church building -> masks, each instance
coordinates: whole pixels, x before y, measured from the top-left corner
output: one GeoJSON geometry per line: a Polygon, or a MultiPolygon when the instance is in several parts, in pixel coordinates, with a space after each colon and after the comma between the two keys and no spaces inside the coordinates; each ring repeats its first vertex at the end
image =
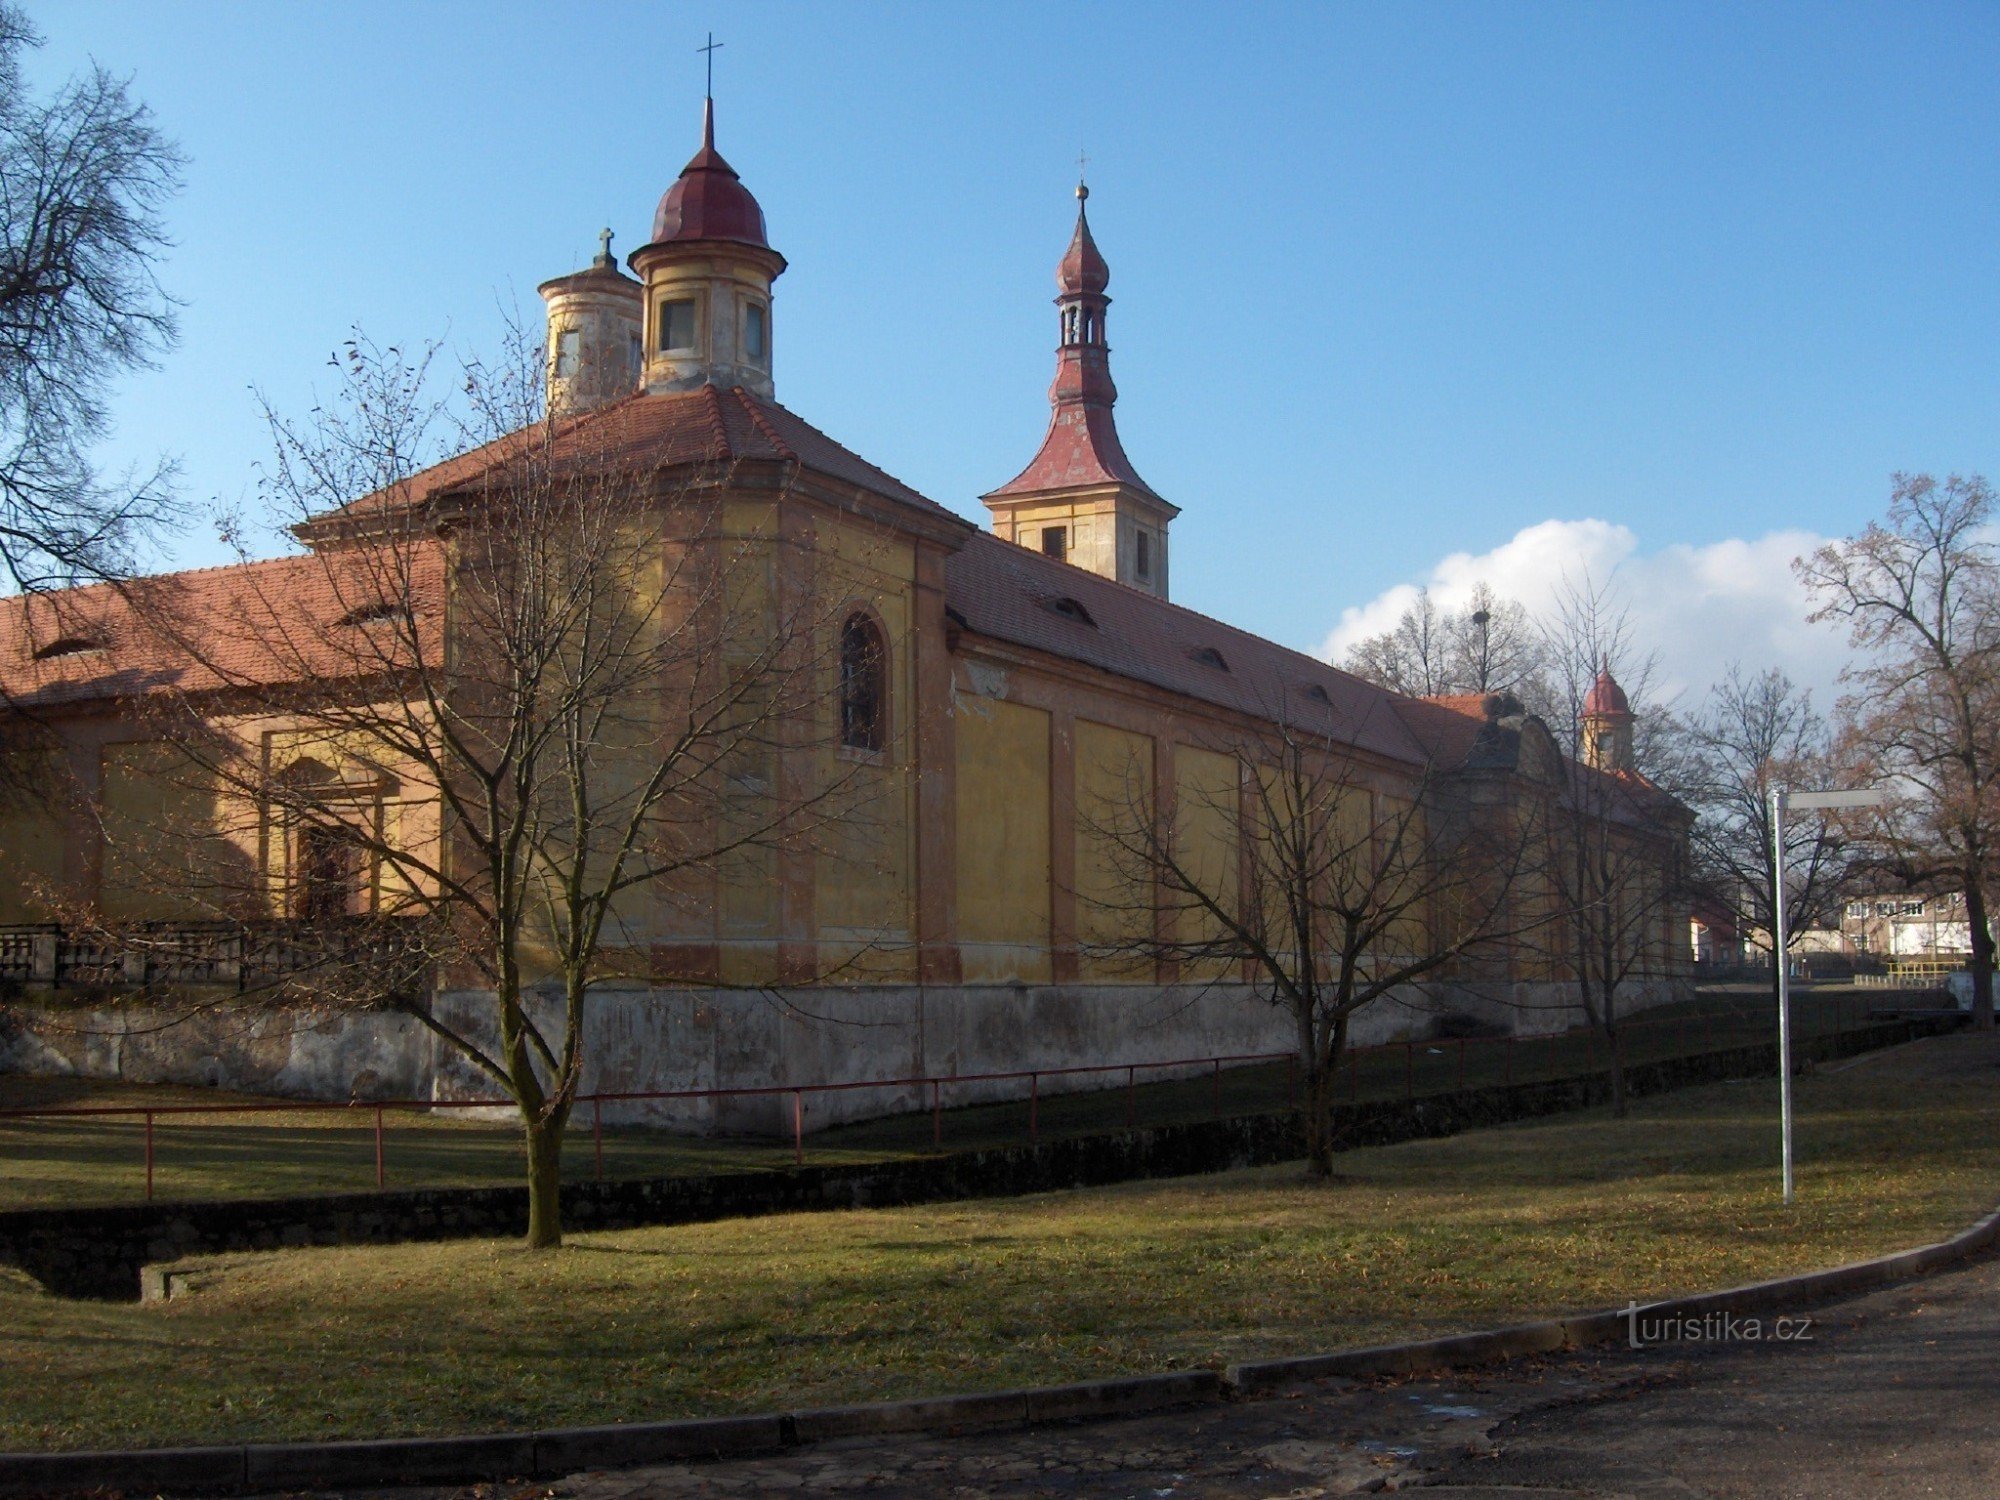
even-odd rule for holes
{"type": "MultiPolygon", "coordinates": [[[[1566,761],[1544,728],[1507,698],[1407,699],[1173,601],[1173,525],[1181,510],[1140,475],[1116,428],[1108,327],[1110,268],[1093,237],[1080,184],[1074,232],[1056,267],[1055,364],[1047,432],[1021,472],[983,494],[984,526],[917,492],[779,403],[782,272],[759,202],[718,150],[711,102],[696,152],[659,201],[648,240],[620,265],[610,254],[546,283],[548,401],[559,451],[663,483],[724,474],[718,512],[766,515],[775,534],[854,582],[838,620],[835,754],[871,787],[870,857],[842,859],[812,840],[774,849],[749,874],[712,871],[629,917],[628,938],[652,967],[594,994],[585,1090],[744,1088],[1267,1053],[1295,1046],[1292,1023],[1250,967],[1197,974],[1119,943],[1132,913],[1100,895],[1117,878],[1096,809],[1141,796],[1149,807],[1217,807],[1235,794],[1242,766],[1230,749],[1284,726],[1322,741],[1382,797],[1462,776],[1532,802],[1582,777],[1622,787],[1618,834],[1653,863],[1663,892],[1684,859],[1685,815],[1631,770],[1631,712],[1608,673],[1593,696],[1584,767],[1566,761]]],[[[174,748],[144,704],[158,682],[242,707],[246,681],[263,671],[273,724],[300,679],[277,662],[212,681],[134,623],[116,591],[83,589],[65,600],[8,601],[0,615],[0,677],[13,700],[55,737],[76,801],[60,808],[16,801],[0,818],[0,969],[20,1002],[0,1037],[0,1066],[197,1082],[308,1095],[450,1096],[482,1085],[394,1007],[232,1011],[226,994],[247,984],[245,955],[169,975],[77,928],[85,908],[157,931],[204,918],[187,893],[142,878],[119,819],[158,802],[157,769],[174,748]],[[109,998],[123,986],[165,1010],[194,995],[183,1025],[158,1030],[109,998]]],[[[223,634],[251,594],[322,612],[325,627],[366,631],[367,617],[322,588],[326,555],[365,542],[374,495],[358,497],[300,529],[304,554],[151,580],[223,634]]],[[[1445,1012],[1538,1031],[1571,1022],[1561,954],[1526,948],[1357,1016],[1357,1041],[1427,1034],[1445,1012]]],[[[266,821],[236,852],[269,897],[268,921],[392,919],[398,896],[384,870],[266,821]]],[[[390,770],[340,792],[366,826],[439,839],[437,806],[390,770]]],[[[397,503],[470,506],[502,455],[492,446],[416,474],[397,503]]],[[[1637,1000],[1664,999],[1684,983],[1685,903],[1660,902],[1637,1000]]],[[[442,974],[420,1003],[470,1015],[479,996],[442,974]]],[[[860,1091],[835,1108],[862,1115],[908,1102],[860,1091]]],[[[693,1104],[674,1116],[697,1125],[731,1122],[693,1104]]]]}

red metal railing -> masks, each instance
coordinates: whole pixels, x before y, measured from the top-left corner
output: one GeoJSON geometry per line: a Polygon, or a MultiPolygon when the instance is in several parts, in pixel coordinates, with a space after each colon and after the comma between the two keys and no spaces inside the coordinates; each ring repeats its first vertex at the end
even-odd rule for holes
{"type": "MultiPolygon", "coordinates": [[[[869,1090],[928,1090],[933,1147],[942,1148],[945,1089],[962,1085],[1027,1081],[1028,1141],[1039,1140],[1041,1085],[1043,1079],[1124,1073],[1126,1127],[1136,1126],[1138,1073],[1171,1070],[1210,1071],[1211,1117],[1221,1117],[1223,1067],[1285,1062],[1287,1107],[1298,1101],[1297,1053],[1219,1054],[1206,1057],[809,1084],[709,1089],[618,1091],[579,1095],[577,1103],[590,1105],[595,1179],[604,1177],[603,1106],[608,1103],[789,1097],[795,1163],[805,1162],[805,1096],[869,1090]]],[[[162,1117],[372,1111],[376,1188],[386,1187],[385,1113],[391,1111],[423,1112],[514,1107],[508,1098],[468,1099],[317,1101],[227,1104],[96,1105],[61,1109],[0,1108],[0,1121],[135,1118],[142,1119],[146,1199],[153,1199],[156,1166],[155,1121],[162,1117]]],[[[1446,1039],[1412,1039],[1344,1049],[1350,1101],[1358,1095],[1363,1054],[1403,1053],[1404,1099],[1415,1098],[1417,1048],[1433,1056],[1455,1046],[1457,1087],[1466,1085],[1468,1046],[1500,1046],[1504,1083],[1514,1083],[1516,1047],[1556,1044],[1584,1034],[1587,1072],[1599,1068],[1600,1033],[1590,1026],[1558,1033],[1446,1039]]],[[[1712,1014],[1649,1018],[1643,1015],[1621,1023],[1621,1029],[1675,1027],[1676,1052],[1692,1051],[1690,1034],[1720,1020],[1733,1024],[1758,1017],[1712,1014]]],[[[1845,1031],[1867,1015],[1861,999],[1835,998],[1830,1028],[1823,1009],[1821,1030],[1845,1031]]],[[[1333,1076],[1335,1098],[1340,1097],[1338,1063],[1333,1076]]]]}

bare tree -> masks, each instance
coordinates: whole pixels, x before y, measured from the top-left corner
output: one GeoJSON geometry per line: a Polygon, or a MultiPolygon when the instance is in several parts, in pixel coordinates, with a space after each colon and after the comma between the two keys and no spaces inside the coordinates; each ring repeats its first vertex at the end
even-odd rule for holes
{"type": "Polygon", "coordinates": [[[120,575],[130,568],[134,547],[150,529],[174,515],[170,465],[142,475],[105,476],[90,453],[108,428],[108,390],[115,378],[152,363],[174,338],[173,310],[153,270],[167,242],[160,211],[179,186],[182,159],[120,79],[94,65],[41,102],[27,97],[21,75],[22,53],[41,41],[19,8],[0,4],[0,566],[17,588],[32,589],[120,575]]]}
{"type": "Polygon", "coordinates": [[[1587,577],[1566,583],[1542,629],[1548,700],[1542,716],[1566,754],[1566,784],[1547,806],[1542,866],[1559,918],[1544,929],[1557,971],[1573,978],[1586,1021],[1605,1039],[1615,1113],[1622,1117],[1627,1109],[1623,1032],[1625,999],[1634,983],[1658,976],[1666,961],[1666,920],[1684,901],[1686,812],[1640,770],[1662,758],[1661,712],[1645,710],[1655,657],[1636,653],[1629,614],[1610,590],[1587,577]],[[1608,677],[1624,695],[1629,752],[1620,751],[1622,763],[1594,765],[1590,740],[1593,692],[1608,677]]]}
{"type": "MultiPolygon", "coordinates": [[[[1806,692],[1776,667],[1750,677],[1733,664],[1723,681],[1714,686],[1701,706],[1678,722],[1683,754],[1678,757],[1672,790],[1697,814],[1692,837],[1695,878],[1764,932],[1774,932],[1774,868],[1770,796],[1773,786],[1832,786],[1835,778],[1832,733],[1806,692]]],[[[1786,952],[1800,933],[1836,918],[1857,853],[1838,826],[1819,819],[1793,818],[1785,825],[1786,929],[1781,939],[1786,952]]]]}
{"type": "Polygon", "coordinates": [[[1402,775],[1364,772],[1348,747],[1280,720],[1267,732],[1205,750],[1223,774],[1182,783],[1169,806],[1155,808],[1141,777],[1118,809],[1087,820],[1088,833],[1107,851],[1119,896],[1098,894],[1094,903],[1122,915],[1127,936],[1100,947],[1195,980],[1250,976],[1292,1020],[1304,1083],[1302,1113],[1310,1172],[1321,1179],[1332,1175],[1334,1082],[1355,1015],[1372,1005],[1404,995],[1421,980],[1441,978],[1459,961],[1502,957],[1514,936],[1507,894],[1532,845],[1524,827],[1506,807],[1480,806],[1429,765],[1402,775]]]}
{"type": "Polygon", "coordinates": [[[1537,698],[1544,662],[1539,629],[1520,602],[1499,597],[1483,580],[1474,589],[1463,610],[1441,609],[1426,587],[1389,632],[1359,642],[1348,654],[1344,669],[1389,689],[1419,697],[1510,691],[1528,701],[1537,698]]]}
{"type": "Polygon", "coordinates": [[[1897,475],[1885,524],[1872,523],[1860,536],[1828,544],[1796,565],[1818,606],[1811,619],[1845,621],[1860,657],[1843,675],[1852,690],[1839,707],[1847,745],[1859,767],[1895,795],[1896,803],[1877,828],[1887,850],[1884,865],[1912,888],[1963,891],[1968,918],[1976,1026],[1993,1028],[1994,944],[1988,915],[2000,852],[2000,560],[1991,537],[1996,514],[1995,493],[1979,476],[1897,475]]]}
{"type": "Polygon", "coordinates": [[[207,676],[195,689],[154,694],[177,795],[196,797],[194,854],[170,854],[218,915],[251,919],[283,909],[288,942],[323,945],[316,990],[396,1002],[516,1104],[525,1138],[531,1248],[560,1244],[560,1147],[582,1078],[590,993],[608,979],[717,984],[715,972],[675,967],[675,913],[713,913],[718,884],[772,885],[772,857],[856,809],[827,724],[836,671],[878,671],[822,610],[823,585],[800,554],[728,507],[731,474],[712,465],[673,477],[633,464],[614,422],[542,415],[538,355],[464,372],[465,413],[432,396],[430,361],[356,342],[341,361],[342,392],[301,425],[272,415],[277,450],[266,498],[312,545],[306,557],[242,568],[224,610],[165,592],[144,602],[152,628],[207,676]],[[470,1012],[430,1004],[428,975],[489,998],[470,1012]],[[457,457],[442,470],[421,465],[441,440],[457,457]]]}

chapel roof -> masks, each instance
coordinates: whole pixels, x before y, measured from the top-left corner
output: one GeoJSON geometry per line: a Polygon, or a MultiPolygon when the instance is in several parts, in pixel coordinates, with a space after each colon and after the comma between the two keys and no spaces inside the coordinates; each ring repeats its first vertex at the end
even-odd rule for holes
{"type": "MultiPolygon", "coordinates": [[[[778,403],[742,387],[704,385],[686,391],[638,393],[576,415],[554,419],[548,460],[580,474],[603,470],[654,471],[681,466],[754,461],[786,462],[884,497],[923,514],[969,528],[971,524],[858,455],[778,403]]],[[[306,535],[332,530],[393,505],[420,505],[474,492],[495,479],[540,436],[536,429],[523,429],[424,470],[394,488],[376,491],[305,525],[306,535]]]]}

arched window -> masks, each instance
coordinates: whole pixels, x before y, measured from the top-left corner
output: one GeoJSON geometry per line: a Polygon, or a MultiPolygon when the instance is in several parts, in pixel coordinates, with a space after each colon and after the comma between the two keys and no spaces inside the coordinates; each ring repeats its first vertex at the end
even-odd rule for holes
{"type": "Polygon", "coordinates": [[[839,678],[841,744],[847,748],[869,751],[882,751],[886,737],[887,705],[886,649],[880,629],[868,616],[858,613],[848,616],[841,628],[839,678]]]}

